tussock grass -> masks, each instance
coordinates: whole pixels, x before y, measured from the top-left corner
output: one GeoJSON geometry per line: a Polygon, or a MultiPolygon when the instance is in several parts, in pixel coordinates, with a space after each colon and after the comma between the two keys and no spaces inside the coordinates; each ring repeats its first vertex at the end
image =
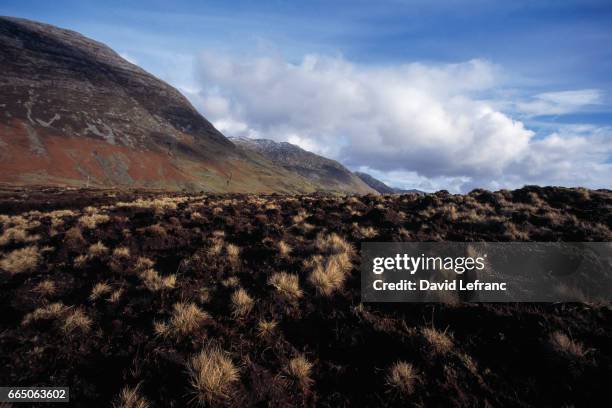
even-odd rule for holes
{"type": "Polygon", "coordinates": [[[150,268],[140,273],[140,277],[145,287],[152,292],[156,292],[165,289],[171,289],[175,287],[177,279],[176,275],[172,274],[164,277],[160,276],[156,270],[150,268]]]}
{"type": "Polygon", "coordinates": [[[286,272],[279,272],[273,274],[268,280],[268,284],[274,287],[280,297],[290,301],[294,301],[299,299],[304,295],[299,285],[299,277],[295,274],[290,274],[286,272]]]}
{"type": "Polygon", "coordinates": [[[229,399],[231,391],[234,385],[239,379],[239,371],[230,358],[224,351],[217,347],[208,347],[192,357],[188,364],[188,368],[194,401],[199,405],[211,405],[218,404],[229,399]]]}
{"type": "Polygon", "coordinates": [[[103,224],[109,222],[111,218],[107,215],[103,214],[92,213],[94,214],[84,215],[79,218],[78,223],[81,227],[88,229],[95,229],[99,224],[103,224]]]}
{"type": "Polygon", "coordinates": [[[44,296],[53,296],[57,291],[56,283],[51,280],[47,279],[40,282],[34,287],[33,291],[38,294],[44,296]]]}
{"type": "Polygon", "coordinates": [[[365,238],[372,238],[378,235],[378,231],[375,228],[371,227],[360,227],[359,230],[360,234],[365,238]]]}
{"type": "Polygon", "coordinates": [[[315,245],[318,250],[325,254],[334,254],[343,253],[352,254],[354,250],[351,244],[349,243],[337,234],[333,233],[327,235],[320,233],[317,237],[315,241],[315,245]]]}
{"type": "Polygon", "coordinates": [[[352,264],[349,257],[347,253],[338,253],[340,254],[335,254],[328,257],[327,262],[327,268],[336,268],[344,274],[348,273],[352,269],[352,264]]]}
{"type": "Polygon", "coordinates": [[[305,356],[299,355],[289,360],[289,361],[285,368],[285,372],[302,388],[306,388],[312,384],[311,374],[313,365],[305,356]]]}
{"type": "Polygon", "coordinates": [[[29,235],[27,229],[20,227],[12,227],[6,229],[0,236],[0,246],[4,246],[13,243],[17,244],[22,243],[29,243],[34,242],[40,239],[40,235],[29,235]]]}
{"type": "Polygon", "coordinates": [[[142,270],[146,269],[151,268],[155,265],[154,261],[146,257],[139,257],[136,262],[134,266],[135,270],[142,270]]]}
{"type": "Polygon", "coordinates": [[[113,408],[149,408],[150,406],[148,401],[141,395],[140,390],[140,383],[134,387],[127,386],[123,388],[113,404],[113,408]]]}
{"type": "Polygon", "coordinates": [[[336,269],[326,269],[321,265],[317,265],[309,277],[310,283],[315,287],[318,293],[327,296],[331,296],[336,291],[343,287],[345,279],[345,275],[336,269]]]}
{"type": "Polygon", "coordinates": [[[97,214],[99,210],[96,207],[92,206],[88,206],[83,209],[84,213],[91,214],[97,214]]]}
{"type": "Polygon", "coordinates": [[[55,210],[48,213],[47,214],[49,217],[54,218],[63,218],[67,217],[76,216],[76,213],[72,210],[66,209],[62,209],[64,210],[55,210]]]}
{"type": "Polygon", "coordinates": [[[228,261],[234,266],[238,266],[240,262],[240,249],[239,247],[231,243],[226,245],[226,252],[228,257],[228,261]]]}
{"type": "Polygon", "coordinates": [[[342,288],[346,279],[347,274],[351,267],[351,263],[346,253],[339,253],[328,257],[327,259],[319,256],[315,256],[308,260],[305,265],[313,269],[309,277],[309,281],[316,289],[319,294],[326,296],[330,296],[335,292],[342,288]]]}
{"type": "Polygon", "coordinates": [[[124,290],[123,288],[119,288],[114,291],[113,291],[108,299],[108,302],[111,303],[118,303],[121,298],[122,294],[123,295],[124,290]]]}
{"type": "Polygon", "coordinates": [[[26,216],[21,215],[9,216],[4,215],[0,215],[0,224],[1,224],[8,228],[14,227],[18,229],[28,230],[37,227],[41,225],[40,221],[34,219],[32,218],[36,216],[40,216],[41,213],[37,211],[33,211],[25,214],[26,216]]]}
{"type": "Polygon", "coordinates": [[[231,299],[232,315],[237,318],[247,316],[252,310],[254,305],[254,301],[248,293],[244,289],[240,288],[232,294],[231,299]]]}
{"type": "Polygon", "coordinates": [[[353,246],[338,235],[334,233],[327,235],[320,233],[315,240],[315,247],[324,255],[315,255],[304,262],[305,267],[313,270],[309,277],[309,282],[316,288],[318,293],[325,296],[330,296],[336,291],[342,288],[348,273],[352,267],[350,259],[354,252],[353,246]]]}
{"type": "Polygon", "coordinates": [[[11,274],[15,274],[32,271],[38,266],[41,260],[41,255],[38,246],[31,246],[15,250],[4,256],[0,261],[0,268],[11,274]]]}
{"type": "Polygon", "coordinates": [[[100,282],[93,286],[89,299],[92,301],[94,301],[110,293],[112,290],[111,286],[108,283],[104,282],[100,282]]]}
{"type": "Polygon", "coordinates": [[[301,224],[301,230],[305,233],[307,233],[315,229],[317,227],[309,223],[305,222],[301,224]]]}
{"type": "Polygon", "coordinates": [[[292,219],[293,223],[298,224],[302,223],[307,217],[308,219],[308,214],[304,211],[299,211],[297,214],[292,217],[292,219]]]}
{"type": "Polygon", "coordinates": [[[414,391],[415,385],[418,379],[418,375],[417,371],[413,366],[413,365],[404,361],[398,361],[390,367],[386,376],[386,382],[391,388],[405,395],[411,395],[414,391]]]}
{"type": "Polygon", "coordinates": [[[52,211],[46,214],[49,218],[50,218],[52,227],[56,228],[61,226],[65,224],[65,222],[64,218],[77,216],[75,212],[71,210],[55,210],[57,211],[52,211]]]}
{"type": "Polygon", "coordinates": [[[22,325],[26,326],[34,322],[42,320],[51,320],[58,319],[64,315],[69,308],[60,302],[55,302],[36,309],[32,312],[27,314],[22,321],[22,325]]]}
{"type": "Polygon", "coordinates": [[[281,240],[277,245],[280,257],[284,258],[288,258],[290,255],[292,251],[292,247],[284,241],[281,240]]]}
{"type": "Polygon", "coordinates": [[[56,229],[64,225],[65,224],[65,220],[61,218],[51,218],[51,224],[52,228],[50,234],[51,235],[53,236],[57,234],[56,229]]]}
{"type": "Polygon", "coordinates": [[[73,262],[74,266],[78,269],[82,268],[86,265],[89,260],[90,259],[88,255],[80,255],[76,257],[73,262]]]}
{"type": "Polygon", "coordinates": [[[261,338],[270,338],[274,333],[278,324],[279,323],[275,320],[261,320],[258,322],[257,329],[257,336],[261,338]]]}
{"type": "Polygon", "coordinates": [[[221,282],[222,286],[226,287],[227,288],[231,288],[238,287],[240,284],[239,278],[235,276],[231,276],[225,279],[221,282]]]}
{"type": "Polygon", "coordinates": [[[432,348],[432,351],[438,354],[445,354],[452,350],[454,346],[452,339],[446,332],[442,332],[432,327],[426,327],[422,329],[422,334],[432,348]]]}
{"type": "Polygon", "coordinates": [[[586,353],[585,349],[581,343],[575,341],[565,334],[559,331],[556,331],[551,334],[549,338],[549,342],[553,349],[557,352],[563,355],[573,358],[581,358],[585,357],[586,353]]]}
{"type": "Polygon", "coordinates": [[[119,202],[115,205],[118,208],[149,209],[153,209],[156,214],[162,214],[169,210],[176,210],[178,205],[185,202],[190,198],[186,197],[159,197],[161,198],[149,199],[145,199],[139,198],[136,200],[129,202],[119,202]]]}
{"type": "Polygon", "coordinates": [[[71,334],[77,332],[85,333],[89,332],[91,328],[92,322],[91,318],[87,316],[83,310],[78,308],[76,309],[70,309],[66,316],[62,327],[64,332],[67,334],[71,334]]]}
{"type": "Polygon", "coordinates": [[[130,252],[129,248],[125,247],[118,247],[113,250],[113,257],[115,258],[124,259],[128,259],[130,256],[130,252]]]}
{"type": "Polygon", "coordinates": [[[130,249],[126,247],[118,247],[113,250],[111,259],[109,261],[109,266],[112,271],[116,273],[120,273],[124,272],[129,269],[130,249]]]}
{"type": "Polygon", "coordinates": [[[162,323],[157,322],[154,324],[155,332],[159,335],[164,337],[173,336],[171,337],[181,338],[194,333],[199,329],[204,321],[210,318],[209,314],[202,310],[194,303],[181,302],[174,304],[172,315],[168,322],[162,323]]]}
{"type": "Polygon", "coordinates": [[[88,255],[93,258],[100,257],[108,253],[109,249],[100,241],[96,243],[91,245],[88,250],[88,255]]]}

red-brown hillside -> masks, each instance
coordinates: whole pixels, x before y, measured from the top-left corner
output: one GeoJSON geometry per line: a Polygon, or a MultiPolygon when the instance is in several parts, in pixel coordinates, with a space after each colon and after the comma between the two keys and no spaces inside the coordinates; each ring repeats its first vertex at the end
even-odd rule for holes
{"type": "MultiPolygon", "coordinates": [[[[312,192],[320,189],[318,185],[295,173],[288,171],[259,155],[238,149],[203,117],[195,109],[179,91],[122,58],[108,47],[72,31],[17,18],[0,17],[0,178],[0,182],[24,185],[64,185],[102,187],[135,187],[245,192],[312,192]]],[[[341,186],[340,190],[365,193],[371,190],[364,184],[359,192],[352,186],[341,186]]]]}

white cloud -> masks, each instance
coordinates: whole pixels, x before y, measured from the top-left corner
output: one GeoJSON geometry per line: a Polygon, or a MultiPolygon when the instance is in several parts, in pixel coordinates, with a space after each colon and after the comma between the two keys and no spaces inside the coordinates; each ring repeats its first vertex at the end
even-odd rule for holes
{"type": "Polygon", "coordinates": [[[602,103],[602,96],[600,91],[596,89],[584,89],[580,90],[541,93],[534,96],[528,101],[517,103],[517,108],[519,112],[532,116],[549,115],[557,115],[570,113],[579,111],[586,107],[602,103]]]}
{"type": "MultiPolygon", "coordinates": [[[[203,54],[196,65],[202,91],[191,99],[218,128],[229,136],[265,137],[279,141],[289,141],[309,150],[332,157],[353,168],[367,168],[392,184],[406,188],[464,190],[475,186],[493,188],[520,186],[525,183],[558,184],[607,185],[611,174],[610,165],[605,163],[612,150],[605,136],[590,137],[582,133],[552,134],[544,139],[536,138],[532,131],[499,110],[508,101],[485,101],[479,96],[498,89],[497,68],[486,61],[474,60],[458,64],[432,65],[417,63],[385,67],[373,67],[355,64],[338,57],[307,55],[298,63],[287,62],[279,56],[247,57],[234,58],[225,55],[203,54]]],[[[601,95],[591,90],[539,94],[534,101],[543,105],[525,105],[522,110],[535,112],[568,110],[598,101],[601,95]]]]}
{"type": "Polygon", "coordinates": [[[470,177],[449,177],[443,176],[428,178],[420,175],[414,171],[409,171],[397,170],[384,172],[365,166],[360,166],[357,171],[366,173],[380,180],[389,186],[405,189],[415,189],[428,192],[433,192],[445,189],[451,191],[460,191],[463,185],[470,182],[470,177]]]}
{"type": "Polygon", "coordinates": [[[527,154],[520,158],[513,167],[509,168],[509,176],[516,178],[518,175],[522,183],[541,183],[541,180],[547,180],[546,184],[573,186],[609,187],[612,179],[612,129],[589,126],[571,126],[564,127],[544,138],[533,141],[527,154]]]}

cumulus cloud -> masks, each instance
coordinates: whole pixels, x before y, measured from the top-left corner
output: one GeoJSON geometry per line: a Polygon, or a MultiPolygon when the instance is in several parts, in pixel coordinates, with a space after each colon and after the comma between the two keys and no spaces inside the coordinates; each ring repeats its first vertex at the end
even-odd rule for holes
{"type": "MultiPolygon", "coordinates": [[[[197,74],[202,90],[192,98],[205,115],[227,136],[263,137],[292,143],[338,160],[354,169],[366,169],[397,186],[408,188],[463,190],[477,186],[491,188],[520,186],[526,183],[595,185],[610,177],[610,167],[603,151],[610,155],[611,150],[605,136],[590,137],[582,133],[555,133],[544,138],[538,137],[522,123],[499,110],[500,101],[488,101],[482,96],[497,88],[498,68],[486,61],[474,60],[456,64],[439,65],[416,63],[382,67],[373,67],[351,63],[340,57],[307,55],[298,63],[289,63],[279,56],[239,57],[206,53],[197,62],[197,74]]],[[[544,105],[525,105],[524,111],[560,110],[591,102],[600,97],[585,91],[539,94],[535,101],[544,105]]]]}
{"type": "Polygon", "coordinates": [[[507,180],[515,179],[513,184],[540,184],[545,179],[547,184],[573,186],[610,187],[610,180],[612,180],[612,129],[605,127],[584,126],[565,126],[546,137],[533,141],[527,153],[518,159],[508,170],[507,180]]]}

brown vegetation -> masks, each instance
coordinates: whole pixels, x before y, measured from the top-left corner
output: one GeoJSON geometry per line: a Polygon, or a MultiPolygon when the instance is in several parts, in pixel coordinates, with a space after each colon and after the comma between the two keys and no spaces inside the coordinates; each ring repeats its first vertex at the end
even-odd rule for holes
{"type": "Polygon", "coordinates": [[[611,241],[610,222],[612,195],[609,191],[528,187],[514,191],[475,191],[465,195],[437,194],[341,197],[323,194],[299,196],[233,195],[50,189],[0,193],[0,384],[69,386],[73,406],[157,407],[208,406],[383,406],[595,406],[606,398],[612,370],[612,316],[609,305],[571,303],[563,304],[463,304],[458,298],[447,304],[362,304],[360,293],[360,243],[366,241],[611,241]]]}
{"type": "Polygon", "coordinates": [[[172,314],[170,320],[165,323],[155,323],[155,330],[158,335],[165,336],[172,336],[180,338],[193,334],[199,329],[204,321],[210,318],[209,314],[203,311],[194,303],[188,303],[180,302],[175,304],[174,303],[172,314]]]}
{"type": "Polygon", "coordinates": [[[240,288],[233,293],[231,297],[232,309],[232,314],[236,317],[244,317],[251,312],[254,304],[254,301],[244,289],[240,288]]]}
{"type": "Polygon", "coordinates": [[[208,347],[191,358],[188,367],[195,401],[201,405],[217,403],[221,402],[230,398],[230,392],[233,386],[239,380],[239,371],[225,352],[216,347],[208,347]]]}
{"type": "Polygon", "coordinates": [[[307,388],[312,383],[311,374],[313,364],[309,361],[302,355],[299,355],[291,359],[290,359],[285,369],[286,373],[302,388],[307,388]]]}
{"type": "Polygon", "coordinates": [[[12,251],[1,259],[0,260],[0,268],[12,274],[21,273],[34,270],[39,264],[41,257],[38,247],[34,246],[30,246],[12,251]]]}
{"type": "Polygon", "coordinates": [[[293,301],[297,300],[302,297],[303,293],[299,285],[299,279],[297,275],[284,272],[278,272],[280,273],[275,273],[268,279],[268,284],[274,287],[280,296],[288,300],[293,301]]]}
{"type": "Polygon", "coordinates": [[[135,387],[124,387],[118,397],[116,401],[113,405],[113,408],[149,408],[150,406],[147,400],[141,396],[140,391],[140,384],[135,387]]]}
{"type": "Polygon", "coordinates": [[[414,367],[410,364],[404,361],[399,361],[390,366],[387,376],[387,383],[394,389],[405,395],[413,394],[415,385],[418,379],[417,373],[414,367]]]}

